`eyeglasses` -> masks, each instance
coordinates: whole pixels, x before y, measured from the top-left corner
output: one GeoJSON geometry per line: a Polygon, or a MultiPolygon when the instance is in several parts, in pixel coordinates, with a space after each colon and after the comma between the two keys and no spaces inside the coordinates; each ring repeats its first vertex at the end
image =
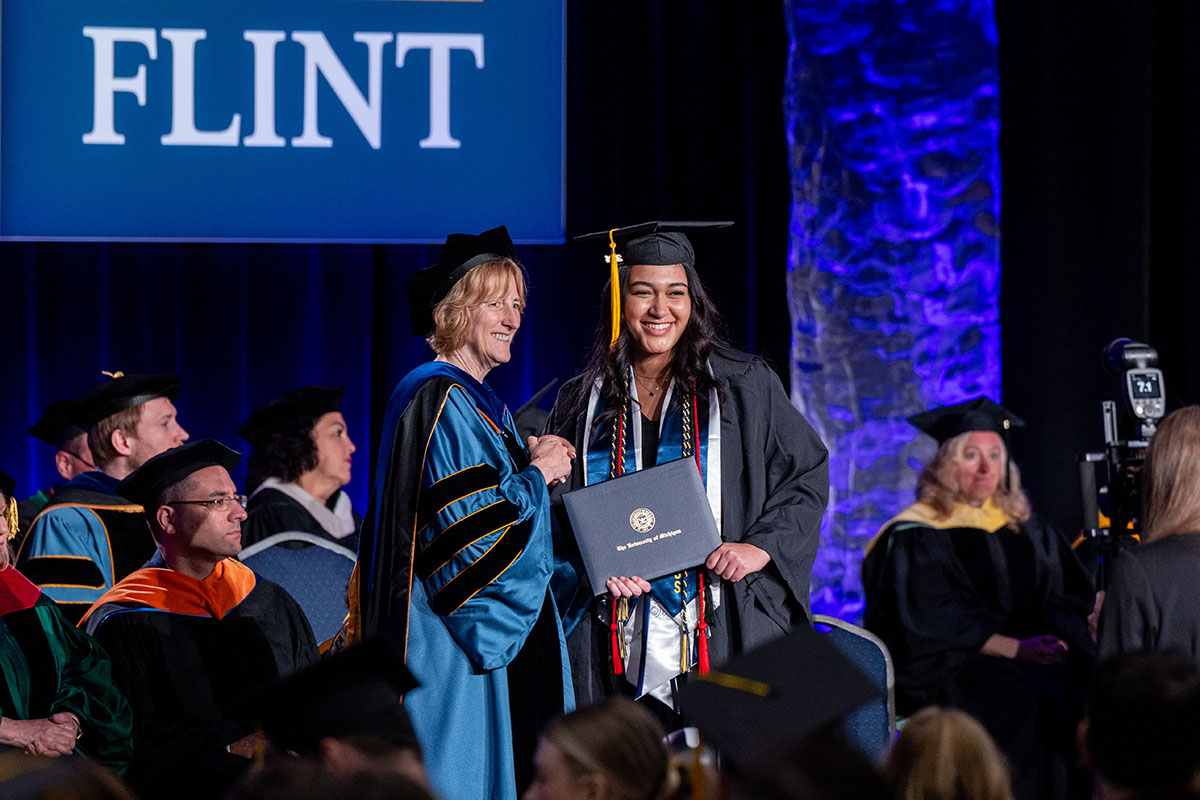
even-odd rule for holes
{"type": "Polygon", "coordinates": [[[229,495],[210,499],[200,500],[188,500],[172,501],[164,504],[169,505],[189,504],[206,506],[211,510],[220,513],[228,510],[232,502],[236,501],[241,507],[245,508],[248,502],[247,496],[238,494],[240,495],[229,495]]]}

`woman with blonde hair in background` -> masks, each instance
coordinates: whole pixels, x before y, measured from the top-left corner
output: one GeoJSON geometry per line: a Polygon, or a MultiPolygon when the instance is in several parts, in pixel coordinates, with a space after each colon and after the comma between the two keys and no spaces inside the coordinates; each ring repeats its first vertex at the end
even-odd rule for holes
{"type": "Polygon", "coordinates": [[[901,730],[885,761],[884,772],[893,800],[1013,800],[1008,768],[995,743],[980,723],[965,712],[931,706],[916,713],[901,730]]]}
{"type": "Polygon", "coordinates": [[[1090,582],[1065,540],[1050,526],[1033,515],[1006,446],[1008,431],[1022,422],[1009,411],[984,397],[926,412],[908,419],[939,442],[939,451],[917,479],[917,501],[888,522],[866,550],[863,566],[866,626],[886,642],[895,662],[897,711],[908,716],[925,705],[949,706],[968,712],[984,726],[1013,766],[1014,794],[1022,800],[1064,797],[1075,760],[1073,732],[1083,710],[1083,693],[1095,649],[1086,619],[1094,598],[1090,582]]]}
{"type": "Polygon", "coordinates": [[[1164,418],[1148,448],[1143,474],[1144,525],[1141,545],[1120,552],[1100,617],[1099,644],[1101,660],[1127,651],[1181,649],[1200,661],[1200,594],[1195,591],[1196,576],[1200,573],[1200,406],[1193,405],[1177,410],[1164,418]]]}
{"type": "Polygon", "coordinates": [[[535,758],[535,777],[523,800],[668,800],[679,793],[682,782],[663,742],[664,730],[651,713],[629,699],[615,696],[599,704],[576,710],[548,726],[541,736],[535,758]]]}

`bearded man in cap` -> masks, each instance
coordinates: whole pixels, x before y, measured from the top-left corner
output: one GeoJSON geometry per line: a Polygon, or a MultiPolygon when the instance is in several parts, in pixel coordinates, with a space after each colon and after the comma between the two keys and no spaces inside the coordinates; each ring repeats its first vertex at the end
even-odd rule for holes
{"type": "Polygon", "coordinates": [[[180,378],[162,375],[125,375],[119,373],[75,400],[63,412],[78,429],[87,431],[87,443],[96,468],[76,475],[55,492],[22,541],[17,563],[23,573],[57,603],[67,618],[74,623],[109,587],[144,564],[154,552],[154,544],[139,505],[132,505],[116,493],[116,484],[152,457],[187,440],[189,435],[178,423],[173,402],[180,392],[180,378]]]}
{"type": "Polygon", "coordinates": [[[133,711],[134,760],[127,777],[143,797],[216,797],[246,769],[260,739],[245,722],[244,696],[316,660],[316,644],[308,622],[298,604],[281,587],[261,577],[233,558],[241,551],[241,524],[246,518],[246,498],[238,493],[229,473],[241,459],[239,454],[210,439],[171,449],[151,459],[117,486],[120,495],[143,508],[159,550],[150,562],[115,585],[84,615],[81,625],[100,642],[112,658],[114,680],[128,698],[133,711]]]}

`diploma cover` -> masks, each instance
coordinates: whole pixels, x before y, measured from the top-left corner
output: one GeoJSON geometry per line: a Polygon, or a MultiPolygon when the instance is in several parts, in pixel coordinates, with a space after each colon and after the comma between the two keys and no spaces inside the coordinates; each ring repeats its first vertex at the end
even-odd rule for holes
{"type": "Polygon", "coordinates": [[[566,493],[564,501],[594,593],[598,595],[606,593],[605,582],[613,576],[637,576],[651,580],[700,565],[722,543],[694,458],[683,458],[566,493]]]}

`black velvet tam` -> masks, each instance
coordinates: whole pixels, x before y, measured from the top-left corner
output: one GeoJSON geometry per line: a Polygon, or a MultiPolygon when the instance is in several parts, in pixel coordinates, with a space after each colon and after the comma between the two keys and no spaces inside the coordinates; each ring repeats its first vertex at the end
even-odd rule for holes
{"type": "Polygon", "coordinates": [[[516,262],[516,251],[505,226],[500,226],[476,235],[455,233],[448,236],[439,262],[431,267],[415,272],[406,286],[410,315],[414,335],[427,336],[434,328],[433,311],[439,302],[445,298],[455,284],[472,268],[487,261],[506,257],[516,262]]]}
{"type": "Polygon", "coordinates": [[[178,483],[196,471],[211,466],[220,466],[231,472],[241,460],[241,454],[212,439],[205,439],[167,450],[153,457],[118,484],[115,490],[119,495],[142,506],[150,504],[166,489],[178,483]]]}

